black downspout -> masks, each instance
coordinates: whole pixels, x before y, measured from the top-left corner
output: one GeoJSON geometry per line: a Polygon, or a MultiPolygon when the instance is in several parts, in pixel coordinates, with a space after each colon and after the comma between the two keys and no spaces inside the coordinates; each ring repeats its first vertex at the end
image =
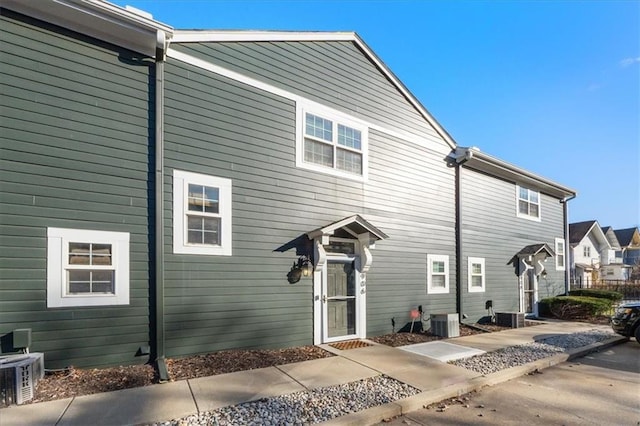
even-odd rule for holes
{"type": "Polygon", "coordinates": [[[563,224],[564,228],[563,232],[564,236],[564,245],[565,267],[565,294],[568,295],[570,290],[570,274],[571,270],[570,259],[569,255],[570,251],[568,248],[569,244],[568,212],[568,202],[576,197],[576,194],[573,195],[564,199],[560,201],[563,205],[563,224]]]}
{"type": "Polygon", "coordinates": [[[158,30],[155,61],[156,70],[155,93],[155,324],[154,355],[160,382],[167,382],[169,379],[165,356],[164,294],[164,168],[164,74],[166,47],[165,33],[158,30]]]}
{"type": "Polygon", "coordinates": [[[451,165],[455,167],[455,233],[456,255],[456,307],[459,317],[459,321],[461,325],[466,317],[464,313],[464,298],[462,282],[463,281],[462,270],[463,243],[462,228],[462,199],[461,188],[462,166],[473,157],[473,151],[470,149],[464,149],[459,154],[456,149],[450,158],[452,161],[451,165]]]}
{"type": "Polygon", "coordinates": [[[462,200],[461,193],[461,179],[462,167],[461,163],[456,163],[455,170],[455,230],[456,234],[455,238],[456,248],[456,295],[457,309],[459,316],[459,321],[462,325],[464,319],[463,306],[462,277],[462,242],[461,209],[461,204],[462,200]]]}

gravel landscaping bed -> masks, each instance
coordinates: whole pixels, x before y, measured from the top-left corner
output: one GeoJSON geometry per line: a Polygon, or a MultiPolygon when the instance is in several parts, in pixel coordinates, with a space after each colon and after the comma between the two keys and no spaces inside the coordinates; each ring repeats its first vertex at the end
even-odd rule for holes
{"type": "Polygon", "coordinates": [[[396,380],[385,376],[378,376],[371,378],[340,385],[321,388],[245,403],[166,422],[153,424],[155,426],[238,425],[302,425],[318,423],[337,417],[394,401],[417,394],[419,390],[396,380]]]}
{"type": "Polygon", "coordinates": [[[449,363],[483,374],[490,374],[508,368],[526,364],[540,359],[552,356],[558,353],[562,353],[570,349],[587,346],[591,344],[605,340],[615,336],[613,332],[598,330],[593,329],[589,331],[555,336],[531,343],[506,348],[492,352],[452,361],[449,363]]]}
{"type": "MultiPolygon", "coordinates": [[[[337,386],[333,386],[245,403],[166,422],[153,424],[153,426],[242,425],[291,425],[314,424],[414,395],[421,391],[387,376],[377,376],[372,378],[337,386]]],[[[575,348],[583,347],[616,336],[611,331],[594,330],[550,337],[537,342],[505,348],[500,350],[451,362],[450,363],[484,374],[488,374],[504,369],[527,363],[575,348]]]]}

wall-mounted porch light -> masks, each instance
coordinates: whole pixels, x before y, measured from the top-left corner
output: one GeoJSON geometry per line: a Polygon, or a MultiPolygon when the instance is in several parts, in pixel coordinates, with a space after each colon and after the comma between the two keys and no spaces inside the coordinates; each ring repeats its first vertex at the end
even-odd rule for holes
{"type": "Polygon", "coordinates": [[[292,284],[296,283],[303,277],[309,277],[313,272],[313,264],[310,258],[306,255],[301,255],[298,259],[293,265],[291,269],[287,275],[288,282],[292,284]]]}

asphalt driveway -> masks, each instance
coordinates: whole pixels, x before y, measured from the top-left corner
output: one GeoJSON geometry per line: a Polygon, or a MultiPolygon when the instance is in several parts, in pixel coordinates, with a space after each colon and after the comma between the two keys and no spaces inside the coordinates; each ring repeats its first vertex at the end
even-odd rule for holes
{"type": "Polygon", "coordinates": [[[471,396],[464,404],[451,405],[441,412],[436,409],[422,409],[379,425],[427,425],[431,426],[466,425],[509,425],[520,424],[551,425],[640,425],[640,345],[634,340],[544,370],[538,374],[527,375],[483,390],[471,396]]]}

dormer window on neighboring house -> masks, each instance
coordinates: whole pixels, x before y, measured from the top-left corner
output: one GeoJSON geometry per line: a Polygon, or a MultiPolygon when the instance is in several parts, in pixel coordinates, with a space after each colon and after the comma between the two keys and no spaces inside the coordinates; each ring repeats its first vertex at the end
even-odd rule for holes
{"type": "Polygon", "coordinates": [[[540,200],[540,196],[539,192],[520,186],[516,186],[517,196],[517,216],[520,217],[539,221],[541,217],[540,200]]]}

